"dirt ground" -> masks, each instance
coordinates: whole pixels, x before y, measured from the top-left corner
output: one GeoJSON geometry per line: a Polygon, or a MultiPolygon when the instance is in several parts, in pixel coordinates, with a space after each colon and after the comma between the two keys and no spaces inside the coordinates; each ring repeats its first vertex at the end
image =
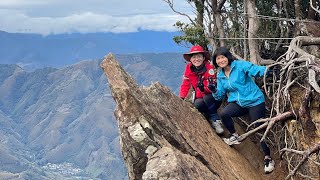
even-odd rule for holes
{"type": "MultiPolygon", "coordinates": [[[[258,174],[261,174],[261,179],[268,180],[284,180],[288,174],[285,161],[280,159],[280,155],[279,154],[276,150],[271,147],[270,148],[272,156],[272,157],[275,161],[275,169],[272,173],[266,174],[265,175],[264,168],[264,155],[260,146],[260,144],[255,137],[250,137],[243,141],[241,144],[230,147],[236,149],[241,155],[245,156],[256,170],[258,174]]],[[[244,132],[236,123],[236,128],[238,133],[240,134],[245,133],[244,132]]]]}

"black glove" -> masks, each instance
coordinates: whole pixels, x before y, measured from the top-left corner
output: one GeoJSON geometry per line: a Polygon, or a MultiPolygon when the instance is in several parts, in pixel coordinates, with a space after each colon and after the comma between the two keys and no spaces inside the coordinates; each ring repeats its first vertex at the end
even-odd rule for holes
{"type": "Polygon", "coordinates": [[[197,86],[200,90],[202,92],[204,92],[205,91],[203,81],[201,80],[199,80],[197,86]]]}
{"type": "Polygon", "coordinates": [[[215,93],[216,91],[216,85],[213,78],[212,77],[208,79],[208,89],[210,89],[212,93],[215,93]]]}

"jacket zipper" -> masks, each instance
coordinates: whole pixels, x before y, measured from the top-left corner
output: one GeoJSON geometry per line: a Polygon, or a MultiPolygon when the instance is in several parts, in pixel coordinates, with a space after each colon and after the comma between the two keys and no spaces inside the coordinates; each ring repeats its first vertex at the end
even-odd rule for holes
{"type": "MultiPolygon", "coordinates": [[[[240,106],[242,107],[242,105],[240,101],[240,95],[239,91],[236,90],[237,92],[238,97],[237,98],[240,106]]],[[[230,80],[227,76],[226,78],[228,79],[229,86],[234,90],[236,89],[232,87],[230,80]]],[[[231,70],[230,72],[229,76],[230,78],[231,70]]]]}

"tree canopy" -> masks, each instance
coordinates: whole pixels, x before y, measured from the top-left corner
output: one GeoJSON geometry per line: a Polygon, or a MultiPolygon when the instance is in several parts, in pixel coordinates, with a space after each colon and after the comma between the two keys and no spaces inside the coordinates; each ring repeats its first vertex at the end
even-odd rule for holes
{"type": "Polygon", "coordinates": [[[290,0],[286,1],[278,0],[245,0],[241,1],[233,0],[185,0],[193,7],[194,19],[186,13],[179,12],[179,9],[175,9],[174,0],[162,0],[166,2],[173,11],[187,17],[190,22],[186,23],[178,22],[174,25],[182,32],[182,36],[175,36],[174,41],[178,44],[184,46],[188,46],[196,44],[201,45],[213,50],[218,46],[225,45],[233,48],[234,52],[241,57],[249,57],[251,62],[259,63],[264,59],[272,59],[274,60],[287,50],[283,46],[288,46],[291,40],[297,36],[318,36],[311,30],[313,26],[320,26],[320,15],[319,11],[320,2],[316,0],[305,1],[299,0],[290,0]],[[249,50],[254,48],[254,52],[249,50]]]}

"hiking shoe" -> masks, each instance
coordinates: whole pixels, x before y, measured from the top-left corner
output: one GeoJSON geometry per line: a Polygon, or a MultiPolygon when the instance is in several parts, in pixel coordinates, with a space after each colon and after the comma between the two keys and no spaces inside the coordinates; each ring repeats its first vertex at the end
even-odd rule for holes
{"type": "Polygon", "coordinates": [[[239,144],[242,143],[238,141],[238,139],[239,135],[237,133],[233,133],[229,138],[223,138],[224,142],[230,146],[235,144],[239,144]]]}
{"type": "Polygon", "coordinates": [[[265,173],[271,173],[274,169],[275,164],[274,160],[273,160],[270,158],[265,158],[264,161],[264,169],[265,173]]]}
{"type": "Polygon", "coordinates": [[[215,120],[217,121],[212,121],[212,125],[215,130],[217,134],[223,134],[224,130],[222,127],[222,123],[221,120],[215,120]]]}

